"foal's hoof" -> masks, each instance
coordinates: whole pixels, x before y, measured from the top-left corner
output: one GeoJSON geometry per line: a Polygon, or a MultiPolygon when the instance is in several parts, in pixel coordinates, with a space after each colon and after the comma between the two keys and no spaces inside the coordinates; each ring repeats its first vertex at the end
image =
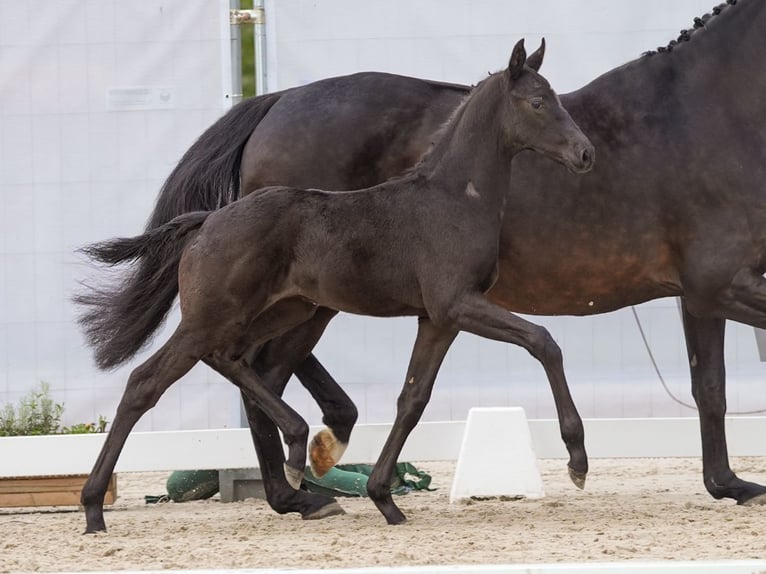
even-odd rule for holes
{"type": "Polygon", "coordinates": [[[577,471],[572,468],[568,466],[568,470],[569,476],[572,481],[578,489],[584,489],[587,473],[577,471]]]}
{"type": "Polygon", "coordinates": [[[299,490],[303,481],[304,473],[304,469],[295,469],[289,466],[285,462],[284,469],[285,477],[287,481],[294,490],[299,490]]]}
{"type": "Polygon", "coordinates": [[[309,514],[301,516],[303,520],[316,520],[338,515],[342,515],[347,514],[337,501],[332,501],[332,502],[309,514]]]}
{"type": "Polygon", "coordinates": [[[326,428],[314,435],[309,448],[309,453],[311,468],[314,475],[321,478],[339,461],[348,446],[337,439],[331,429],[326,428]]]}
{"type": "Polygon", "coordinates": [[[759,506],[766,505],[766,493],[755,496],[739,504],[745,506],[759,506]]]}

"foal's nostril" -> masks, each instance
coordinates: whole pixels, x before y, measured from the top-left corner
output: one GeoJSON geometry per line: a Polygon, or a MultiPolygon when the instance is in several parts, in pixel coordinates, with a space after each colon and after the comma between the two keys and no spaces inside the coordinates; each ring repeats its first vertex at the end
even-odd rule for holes
{"type": "Polygon", "coordinates": [[[589,150],[586,147],[581,153],[581,159],[582,163],[584,166],[588,166],[591,164],[592,160],[592,156],[589,150]]]}

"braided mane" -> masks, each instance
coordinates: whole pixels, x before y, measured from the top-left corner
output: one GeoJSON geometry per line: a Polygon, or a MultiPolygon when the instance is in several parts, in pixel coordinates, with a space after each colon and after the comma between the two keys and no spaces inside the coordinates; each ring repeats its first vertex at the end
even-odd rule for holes
{"type": "Polygon", "coordinates": [[[712,9],[712,13],[707,13],[700,17],[694,17],[693,28],[680,30],[680,34],[676,40],[671,40],[666,47],[659,47],[655,50],[646,51],[641,55],[646,56],[651,56],[658,53],[666,52],[670,52],[680,43],[689,41],[692,35],[698,30],[705,27],[708,21],[715,16],[719,15],[728,5],[735,6],[738,0],[728,0],[724,3],[720,4],[712,9]]]}

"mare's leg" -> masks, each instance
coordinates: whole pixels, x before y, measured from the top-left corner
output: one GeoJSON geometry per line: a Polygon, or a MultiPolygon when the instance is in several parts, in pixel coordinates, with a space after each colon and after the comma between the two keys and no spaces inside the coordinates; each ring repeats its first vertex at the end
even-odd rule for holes
{"type": "Polygon", "coordinates": [[[315,475],[322,476],[338,463],[347,447],[352,429],[358,417],[358,412],[354,403],[321,364],[311,353],[298,367],[294,372],[300,381],[321,408],[323,415],[322,421],[328,427],[315,435],[310,446],[310,458],[312,469],[315,475]]]}
{"type": "Polygon", "coordinates": [[[437,328],[428,318],[420,318],[418,327],[418,331],[404,385],[397,402],[397,414],[391,431],[369,478],[367,485],[368,494],[386,519],[389,524],[400,524],[407,519],[394,502],[390,492],[391,480],[398,457],[408,436],[419,420],[430,398],[433,385],[441,363],[458,331],[450,328],[437,328]]]}
{"type": "Polygon", "coordinates": [[[447,321],[457,329],[467,331],[483,337],[518,345],[524,348],[543,365],[552,391],[560,425],[561,435],[570,456],[568,467],[570,478],[578,488],[583,488],[588,470],[588,461],[584,443],[584,430],[582,420],[572,399],[563,369],[562,353],[556,342],[545,328],[520,318],[488,300],[480,293],[465,295],[446,311],[447,321]]]}
{"type": "Polygon", "coordinates": [[[166,389],[191,369],[198,360],[199,354],[194,339],[184,332],[179,327],[167,343],[146,361],[132,371],[105,441],[95,464],[81,492],[81,503],[84,507],[86,518],[86,534],[106,530],[103,514],[103,503],[109,479],[113,472],[119,455],[132,428],[142,415],[154,406],[166,389]]]}
{"type": "Polygon", "coordinates": [[[766,504],[766,487],[739,479],[730,468],[725,431],[726,398],[725,393],[724,342],[725,319],[697,318],[690,314],[682,301],[683,322],[691,373],[692,393],[699,411],[702,444],[704,484],[710,494],[718,500],[725,497],[735,499],[739,504],[754,503],[766,504]]]}
{"type": "Polygon", "coordinates": [[[693,284],[690,288],[685,285],[685,300],[689,310],[699,316],[715,317],[733,320],[766,330],[766,279],[756,271],[750,268],[742,268],[734,274],[728,285],[711,294],[701,290],[695,290],[693,284]]]}

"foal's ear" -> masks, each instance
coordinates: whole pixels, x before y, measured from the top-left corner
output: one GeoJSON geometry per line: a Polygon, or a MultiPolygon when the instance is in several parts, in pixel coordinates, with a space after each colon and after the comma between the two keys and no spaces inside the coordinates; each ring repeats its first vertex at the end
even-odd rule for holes
{"type": "Polygon", "coordinates": [[[539,48],[528,57],[525,64],[537,72],[539,72],[544,57],[546,44],[543,37],[539,48]]]}
{"type": "Polygon", "coordinates": [[[510,57],[508,70],[511,79],[514,80],[518,79],[521,75],[526,61],[526,52],[524,46],[524,40],[523,38],[517,42],[510,57]]]}

